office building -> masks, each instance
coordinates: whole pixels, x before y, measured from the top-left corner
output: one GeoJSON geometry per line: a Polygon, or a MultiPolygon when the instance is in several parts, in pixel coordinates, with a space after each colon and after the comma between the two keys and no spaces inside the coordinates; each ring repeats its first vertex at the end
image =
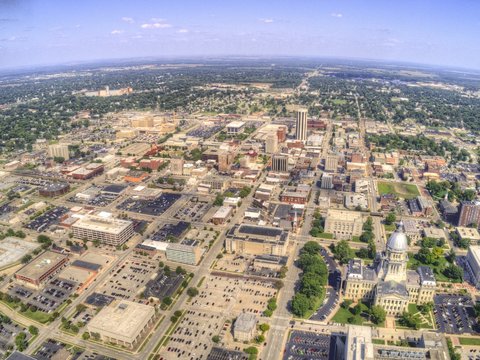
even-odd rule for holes
{"type": "Polygon", "coordinates": [[[271,134],[267,135],[265,143],[265,152],[268,154],[272,154],[277,152],[278,148],[278,138],[277,134],[271,134]]]}
{"type": "Polygon", "coordinates": [[[480,201],[463,201],[460,205],[459,215],[458,222],[458,226],[465,227],[475,225],[477,228],[480,223],[480,201]]]}
{"type": "Polygon", "coordinates": [[[200,247],[195,244],[194,245],[190,245],[175,243],[170,243],[166,249],[166,256],[167,260],[186,264],[191,265],[197,265],[200,260],[202,255],[202,251],[200,247]]]}
{"type": "Polygon", "coordinates": [[[353,236],[359,236],[362,234],[363,220],[363,216],[361,212],[339,210],[333,209],[329,209],[326,216],[325,225],[325,232],[333,234],[337,239],[349,239],[353,236]]]}
{"type": "Polygon", "coordinates": [[[240,133],[243,132],[245,126],[245,122],[241,121],[233,121],[226,126],[227,130],[227,134],[231,135],[235,135],[240,133]]]}
{"type": "Polygon", "coordinates": [[[470,245],[468,250],[466,260],[467,269],[472,279],[473,285],[480,289],[480,246],[474,246],[470,245]]]}
{"type": "Polygon", "coordinates": [[[339,159],[337,155],[327,155],[326,159],[325,160],[325,165],[324,170],[330,172],[335,172],[337,171],[339,159]]]}
{"type": "Polygon", "coordinates": [[[334,175],[325,173],[322,175],[321,182],[321,188],[324,189],[333,189],[334,185],[333,184],[333,176],[334,175]]]}
{"type": "Polygon", "coordinates": [[[62,254],[50,251],[46,251],[21,268],[15,274],[15,279],[20,282],[28,286],[39,288],[43,282],[47,281],[50,277],[59,271],[68,261],[68,257],[62,254]]]}
{"type": "Polygon", "coordinates": [[[374,264],[365,267],[361,259],[354,259],[349,262],[345,282],[345,298],[355,301],[373,301],[374,305],[379,305],[390,315],[400,315],[406,310],[409,303],[414,303],[418,305],[433,302],[436,286],[436,281],[432,269],[427,266],[420,266],[415,270],[407,270],[408,256],[408,240],[403,228],[404,224],[400,223],[397,229],[390,237],[387,242],[386,250],[377,256],[374,264]]]}
{"type": "Polygon", "coordinates": [[[173,158],[175,159],[170,159],[170,170],[173,175],[181,175],[183,174],[183,170],[184,164],[185,163],[184,159],[178,158],[173,158]]]}
{"type": "Polygon", "coordinates": [[[306,141],[307,139],[307,135],[308,123],[307,116],[308,112],[307,109],[302,108],[297,110],[296,116],[296,138],[297,140],[306,141]]]}
{"type": "Polygon", "coordinates": [[[72,225],[72,231],[75,238],[80,239],[85,239],[89,241],[93,241],[97,240],[107,245],[118,246],[123,244],[134,235],[133,222],[128,220],[115,219],[110,217],[105,217],[93,215],[86,215],[72,225]]]}
{"type": "Polygon", "coordinates": [[[288,243],[288,232],[280,228],[243,224],[237,224],[228,231],[225,240],[225,250],[230,253],[254,255],[270,255],[285,256],[288,243]]]}
{"type": "Polygon", "coordinates": [[[62,158],[65,160],[69,160],[69,154],[68,145],[62,144],[54,144],[48,146],[48,156],[52,158],[62,158]]]}
{"type": "Polygon", "coordinates": [[[272,171],[281,172],[288,172],[288,157],[285,155],[278,155],[278,154],[272,156],[272,171]]]}
{"type": "Polygon", "coordinates": [[[115,300],[107,306],[103,307],[101,311],[87,324],[87,329],[90,334],[96,333],[100,335],[100,339],[106,343],[112,343],[132,349],[136,347],[146,335],[149,329],[153,326],[155,319],[155,311],[153,306],[147,305],[125,300],[115,300]]]}

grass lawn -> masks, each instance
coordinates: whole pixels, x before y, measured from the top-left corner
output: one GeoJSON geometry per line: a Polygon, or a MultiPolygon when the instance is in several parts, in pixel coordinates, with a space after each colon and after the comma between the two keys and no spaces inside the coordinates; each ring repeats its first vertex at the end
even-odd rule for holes
{"type": "Polygon", "coordinates": [[[381,339],[372,339],[372,343],[374,344],[381,345],[385,345],[385,340],[381,339]]]}
{"type": "Polygon", "coordinates": [[[360,237],[358,236],[352,236],[351,241],[356,242],[361,242],[360,239],[360,237]]]}
{"type": "Polygon", "coordinates": [[[21,314],[31,319],[43,324],[48,323],[50,320],[50,315],[41,311],[32,312],[29,308],[26,312],[21,312],[21,314]]]}
{"type": "Polygon", "coordinates": [[[352,315],[350,311],[341,307],[340,307],[336,314],[334,316],[331,321],[334,322],[344,324],[348,322],[348,320],[352,315]]]}
{"type": "Polygon", "coordinates": [[[407,199],[411,199],[416,197],[420,194],[418,189],[415,184],[411,184],[400,182],[384,182],[380,181],[377,183],[378,187],[378,191],[380,195],[387,194],[394,194],[401,198],[407,199]]]}
{"type": "MultiPolygon", "coordinates": [[[[420,328],[423,329],[433,329],[432,319],[431,313],[426,314],[422,317],[421,311],[418,309],[417,305],[413,303],[409,303],[407,308],[408,312],[409,313],[413,315],[420,323],[420,328]],[[424,318],[426,318],[427,322],[424,321],[424,318]]],[[[403,329],[409,328],[400,324],[400,323],[397,319],[396,322],[396,326],[399,328],[405,328],[403,329]]]]}
{"type": "MultiPolygon", "coordinates": [[[[432,264],[428,264],[427,266],[431,268],[434,273],[436,280],[440,282],[444,282],[455,283],[455,281],[447,277],[443,274],[443,271],[448,264],[447,265],[447,261],[444,257],[439,259],[439,264],[436,266],[432,264]]],[[[414,254],[413,253],[409,253],[409,259],[407,264],[407,268],[410,269],[416,269],[418,266],[425,265],[414,258],[414,254]]]]}
{"type": "Polygon", "coordinates": [[[333,99],[333,104],[338,105],[344,105],[348,102],[346,100],[342,99],[333,99]]]}
{"type": "Polygon", "coordinates": [[[320,238],[329,239],[333,239],[333,234],[329,233],[321,233],[316,237],[320,238]]]}
{"type": "Polygon", "coordinates": [[[394,232],[396,229],[396,225],[394,224],[389,224],[391,225],[384,224],[385,231],[388,232],[394,232]]]}
{"type": "Polygon", "coordinates": [[[478,338],[472,338],[460,337],[458,338],[461,345],[467,345],[480,346],[480,339],[478,338]]]}

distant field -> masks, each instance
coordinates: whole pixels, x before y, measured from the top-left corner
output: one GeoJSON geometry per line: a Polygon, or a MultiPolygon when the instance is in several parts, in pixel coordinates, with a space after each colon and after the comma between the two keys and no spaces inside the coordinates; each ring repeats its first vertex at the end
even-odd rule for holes
{"type": "Polygon", "coordinates": [[[379,195],[387,194],[394,194],[401,198],[407,199],[411,199],[416,197],[420,195],[419,191],[416,185],[398,182],[377,182],[378,190],[379,195]]]}
{"type": "Polygon", "coordinates": [[[348,102],[346,100],[342,99],[334,99],[333,102],[335,105],[344,105],[348,102]]]}

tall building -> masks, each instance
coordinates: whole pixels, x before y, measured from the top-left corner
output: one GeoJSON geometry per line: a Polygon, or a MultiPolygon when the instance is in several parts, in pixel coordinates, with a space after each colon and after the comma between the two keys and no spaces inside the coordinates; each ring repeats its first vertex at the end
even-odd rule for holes
{"type": "Polygon", "coordinates": [[[466,258],[467,269],[471,276],[471,278],[475,286],[478,288],[480,287],[480,246],[476,246],[470,245],[468,251],[466,258]]]}
{"type": "Polygon", "coordinates": [[[276,133],[272,133],[272,134],[267,135],[265,145],[265,152],[268,154],[272,154],[277,152],[278,148],[278,137],[276,133]]]}
{"type": "Polygon", "coordinates": [[[227,172],[230,170],[232,162],[233,162],[233,157],[231,153],[227,151],[222,151],[218,153],[218,170],[221,172],[227,172]]]}
{"type": "Polygon", "coordinates": [[[480,201],[465,201],[461,202],[458,222],[458,226],[464,227],[474,225],[478,226],[480,223],[480,201]]]}
{"type": "Polygon", "coordinates": [[[80,239],[86,239],[89,241],[93,241],[98,240],[103,243],[115,246],[121,245],[134,235],[133,225],[133,221],[110,218],[108,218],[92,215],[88,215],[75,222],[72,226],[72,231],[75,238],[80,239]]]}
{"type": "Polygon", "coordinates": [[[277,154],[272,156],[272,169],[273,171],[282,172],[288,172],[288,157],[284,155],[279,155],[277,154]]]}
{"type": "Polygon", "coordinates": [[[297,110],[296,127],[296,138],[297,140],[306,141],[307,139],[307,131],[308,125],[307,116],[308,112],[307,109],[302,108],[297,110]]]}
{"type": "Polygon", "coordinates": [[[331,189],[334,187],[333,184],[333,176],[334,175],[325,173],[322,175],[321,182],[321,188],[324,189],[331,189]]]}
{"type": "Polygon", "coordinates": [[[170,159],[170,169],[173,175],[182,175],[183,173],[183,167],[185,162],[183,159],[179,158],[173,158],[175,159],[170,159]]]}
{"type": "Polygon", "coordinates": [[[54,144],[48,146],[48,153],[49,157],[55,158],[56,157],[61,157],[68,161],[69,157],[69,154],[68,145],[62,144],[54,144]]]}
{"type": "Polygon", "coordinates": [[[370,266],[364,266],[361,259],[354,259],[349,262],[345,282],[345,298],[355,301],[363,300],[370,301],[382,307],[390,315],[400,315],[406,310],[409,303],[422,304],[432,302],[435,294],[436,282],[432,269],[426,266],[420,266],[415,270],[407,270],[408,256],[408,240],[403,228],[404,224],[400,223],[396,231],[392,234],[387,242],[386,250],[377,256],[374,263],[370,266]]]}

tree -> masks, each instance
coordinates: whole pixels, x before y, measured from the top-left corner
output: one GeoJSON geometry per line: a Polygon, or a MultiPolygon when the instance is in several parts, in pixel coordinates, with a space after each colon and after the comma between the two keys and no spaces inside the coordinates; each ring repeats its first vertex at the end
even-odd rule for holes
{"type": "Polygon", "coordinates": [[[370,311],[370,315],[372,320],[375,324],[379,324],[385,321],[386,317],[386,312],[382,307],[378,305],[375,305],[371,307],[370,311]]]}
{"type": "Polygon", "coordinates": [[[313,255],[320,253],[321,247],[317,242],[313,241],[308,241],[303,247],[301,251],[302,254],[305,253],[313,255]]]}
{"type": "Polygon", "coordinates": [[[344,264],[348,262],[352,257],[352,252],[350,247],[347,241],[345,240],[341,240],[334,248],[333,252],[334,254],[334,258],[340,262],[340,264],[344,264]]]}
{"type": "Polygon", "coordinates": [[[166,297],[162,299],[162,303],[168,306],[172,304],[173,300],[170,297],[166,297]]]}
{"type": "Polygon", "coordinates": [[[346,299],[342,302],[341,307],[345,309],[350,309],[348,308],[352,305],[353,301],[349,299],[346,299]]]}
{"type": "Polygon", "coordinates": [[[316,297],[321,295],[323,291],[324,287],[324,286],[320,278],[317,274],[313,273],[307,273],[305,274],[304,274],[301,280],[301,292],[309,297],[316,297]]]}
{"type": "Polygon", "coordinates": [[[460,283],[463,279],[463,272],[462,268],[453,264],[448,265],[443,271],[443,274],[447,277],[456,281],[460,281],[460,283]]]}
{"type": "Polygon", "coordinates": [[[362,305],[363,304],[359,303],[358,304],[354,306],[351,310],[352,314],[356,315],[360,315],[362,312],[362,305]]]}
{"type": "Polygon", "coordinates": [[[221,341],[219,340],[221,340],[219,335],[215,335],[212,337],[212,341],[217,344],[221,341]]]}
{"type": "Polygon", "coordinates": [[[194,297],[198,295],[199,291],[196,287],[191,287],[187,289],[187,293],[190,297],[194,297]]]}
{"type": "Polygon", "coordinates": [[[88,332],[84,332],[82,335],[82,339],[85,340],[91,339],[90,338],[90,334],[88,332]]]}
{"type": "Polygon", "coordinates": [[[292,309],[293,314],[299,317],[304,317],[305,315],[310,309],[312,305],[310,300],[305,294],[301,293],[296,293],[293,298],[291,303],[292,309]]]}
{"type": "Polygon", "coordinates": [[[263,323],[259,325],[259,329],[263,332],[267,332],[270,328],[270,327],[267,323],[263,323]]]}
{"type": "Polygon", "coordinates": [[[394,212],[390,212],[386,217],[385,220],[385,224],[389,225],[393,224],[396,220],[396,216],[394,212]]]}
{"type": "Polygon", "coordinates": [[[32,325],[31,326],[30,325],[28,329],[29,333],[33,336],[36,336],[38,333],[38,328],[32,325]]]}
{"type": "Polygon", "coordinates": [[[256,343],[260,344],[264,342],[265,340],[265,336],[260,334],[261,335],[256,336],[255,341],[256,343]]]}
{"type": "Polygon", "coordinates": [[[26,334],[23,332],[19,332],[15,338],[15,345],[17,350],[21,352],[25,350],[27,347],[26,334]]]}

